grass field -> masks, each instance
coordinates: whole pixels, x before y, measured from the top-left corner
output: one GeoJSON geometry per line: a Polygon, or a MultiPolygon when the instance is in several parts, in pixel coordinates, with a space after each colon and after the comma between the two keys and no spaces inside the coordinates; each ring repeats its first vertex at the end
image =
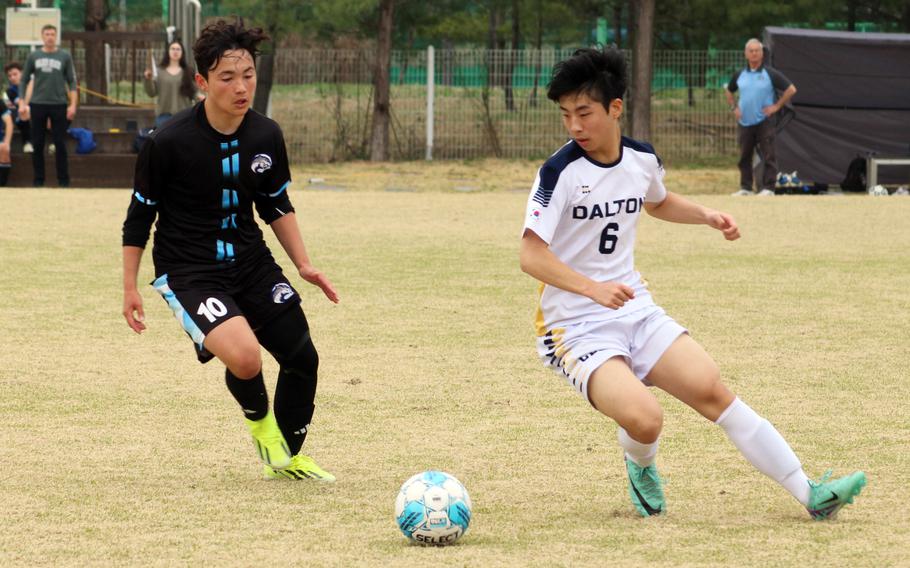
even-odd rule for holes
{"type": "MultiPolygon", "coordinates": [[[[636,259],[657,300],[715,356],[729,385],[787,436],[811,476],[865,469],[871,484],[833,523],[813,523],[796,501],[746,463],[719,429],[660,392],[666,419],[658,463],[667,482],[668,514],[662,518],[638,519],[628,500],[614,425],[591,409],[535,357],[532,323],[536,284],[517,269],[517,247],[530,174],[526,164],[488,163],[432,166],[325,166],[300,170],[292,196],[313,260],[334,280],[343,300],[335,307],[310,286],[299,284],[322,362],[316,414],[307,448],[339,481],[333,485],[263,481],[238,408],[224,387],[222,366],[197,364],[190,343],[151,288],[143,288],[149,329],[141,338],[131,333],[120,315],[120,228],[129,197],[127,191],[0,190],[0,413],[0,527],[0,566],[216,565],[397,566],[695,566],[907,566],[910,514],[903,504],[910,461],[907,376],[910,273],[910,199],[857,197],[730,198],[723,194],[696,197],[737,216],[744,238],[729,244],[708,228],[666,224],[643,216],[636,259]],[[391,518],[397,488],[410,475],[430,467],[450,471],[465,483],[475,504],[471,530],[456,546],[438,549],[407,545],[391,518]],[[468,177],[478,167],[499,177],[489,183],[468,177]]],[[[693,171],[668,178],[689,193],[728,193],[727,173],[693,171]]],[[[271,388],[277,366],[268,358],[265,371],[271,388]]],[[[151,261],[147,254],[140,276],[152,280],[151,261]]]]}

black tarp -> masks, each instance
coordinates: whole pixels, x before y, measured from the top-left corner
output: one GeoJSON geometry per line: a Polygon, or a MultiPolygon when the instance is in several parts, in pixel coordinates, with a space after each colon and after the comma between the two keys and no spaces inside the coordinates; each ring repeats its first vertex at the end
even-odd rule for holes
{"type": "MultiPolygon", "coordinates": [[[[764,42],[770,53],[770,65],[785,74],[798,89],[792,101],[794,115],[781,122],[775,145],[780,171],[798,170],[801,179],[836,185],[842,181],[851,160],[871,152],[881,155],[910,157],[910,34],[859,33],[767,27],[764,31],[764,42]]],[[[910,167],[886,167],[878,170],[881,183],[910,183],[910,167]]]]}

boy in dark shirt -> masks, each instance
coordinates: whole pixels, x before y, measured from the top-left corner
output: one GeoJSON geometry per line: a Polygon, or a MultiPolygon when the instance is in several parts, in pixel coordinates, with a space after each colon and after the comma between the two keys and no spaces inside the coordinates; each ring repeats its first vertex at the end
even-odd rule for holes
{"type": "Polygon", "coordinates": [[[197,356],[203,363],[217,356],[226,366],[226,385],[243,410],[267,478],[334,480],[334,476],[318,466],[312,458],[300,453],[314,409],[318,359],[298,294],[276,263],[253,216],[253,207],[274,232],[303,279],[319,287],[330,301],[338,303],[338,295],[328,278],[310,263],[288,195],[290,174],[283,136],[278,124],[250,109],[256,85],[255,57],[259,43],[266,38],[261,29],[220,21],[205,28],[194,46],[199,89],[207,94],[205,101],[178,113],[145,143],[137,160],[135,186],[123,231],[124,293],[123,316],[137,334],[145,329],[142,301],[136,283],[139,264],[153,222],[157,219],[153,253],[156,279],[153,283],[195,344],[197,356]],[[260,344],[281,364],[274,400],[274,413],[270,411],[262,374],[260,344]]]}

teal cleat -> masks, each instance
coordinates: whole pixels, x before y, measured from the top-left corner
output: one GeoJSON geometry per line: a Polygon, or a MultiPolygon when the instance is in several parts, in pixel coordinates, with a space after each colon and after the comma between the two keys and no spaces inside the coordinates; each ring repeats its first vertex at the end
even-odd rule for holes
{"type": "Polygon", "coordinates": [[[629,494],[633,504],[641,516],[646,517],[659,515],[665,512],[665,502],[661,479],[654,464],[643,468],[626,457],[625,462],[629,480],[629,494]]]}
{"type": "Polygon", "coordinates": [[[854,499],[861,491],[867,482],[864,472],[858,471],[846,476],[832,481],[828,481],[832,473],[829,469],[818,482],[810,482],[810,496],[807,510],[814,520],[821,520],[834,519],[839,511],[844,505],[852,503],[854,499]]]}

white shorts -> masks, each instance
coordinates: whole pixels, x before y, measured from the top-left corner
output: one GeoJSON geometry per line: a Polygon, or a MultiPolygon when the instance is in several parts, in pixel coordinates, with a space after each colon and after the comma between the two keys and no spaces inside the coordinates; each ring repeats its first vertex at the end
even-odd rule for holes
{"type": "Polygon", "coordinates": [[[537,339],[538,354],[545,365],[564,378],[580,394],[588,401],[588,380],[595,370],[612,357],[622,356],[638,378],[648,384],[645,378],[664,353],[679,336],[687,331],[658,306],[651,305],[611,320],[579,323],[549,330],[537,339]]]}

